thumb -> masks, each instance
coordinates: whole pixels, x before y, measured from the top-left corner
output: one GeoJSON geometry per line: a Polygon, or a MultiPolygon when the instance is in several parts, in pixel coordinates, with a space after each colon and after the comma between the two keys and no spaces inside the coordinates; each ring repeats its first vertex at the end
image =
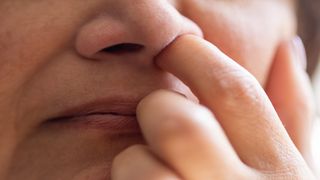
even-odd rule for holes
{"type": "Polygon", "coordinates": [[[311,160],[311,130],[315,113],[315,107],[310,80],[305,70],[306,64],[306,58],[304,46],[300,38],[296,37],[290,42],[285,42],[280,45],[276,54],[274,60],[266,87],[266,91],[291,138],[301,153],[307,161],[311,160]]]}

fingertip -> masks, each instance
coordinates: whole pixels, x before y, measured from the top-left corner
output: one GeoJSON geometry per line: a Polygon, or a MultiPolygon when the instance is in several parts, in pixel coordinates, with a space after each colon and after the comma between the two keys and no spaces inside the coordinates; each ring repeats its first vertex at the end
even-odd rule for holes
{"type": "Polygon", "coordinates": [[[166,113],[170,114],[170,111],[174,111],[175,110],[169,108],[170,106],[174,106],[174,105],[183,103],[186,101],[188,102],[186,95],[183,94],[175,91],[171,91],[163,89],[161,89],[153,92],[148,95],[142,99],[139,103],[137,107],[136,114],[137,112],[137,118],[142,128],[142,130],[144,130],[143,126],[150,126],[153,121],[149,121],[150,119],[154,119],[158,117],[160,114],[158,113],[166,113]]]}
{"type": "Polygon", "coordinates": [[[303,43],[296,37],[291,40],[282,42],[279,46],[269,75],[269,79],[267,84],[266,91],[282,122],[285,126],[287,131],[295,144],[302,154],[305,155],[308,150],[304,150],[309,146],[305,144],[308,142],[314,111],[313,95],[310,80],[305,70],[305,59],[303,43]]]}
{"type": "Polygon", "coordinates": [[[155,64],[159,66],[160,68],[164,68],[167,66],[165,66],[167,62],[173,61],[177,58],[176,56],[180,54],[182,51],[182,53],[185,51],[191,52],[195,50],[193,48],[196,43],[197,45],[199,41],[204,41],[203,38],[192,34],[187,34],[179,36],[166,47],[154,58],[155,64]]]}
{"type": "Polygon", "coordinates": [[[299,67],[304,71],[306,71],[307,67],[307,59],[305,47],[302,40],[299,36],[297,36],[293,38],[291,43],[293,48],[295,52],[295,56],[296,56],[294,59],[299,67]]]}
{"type": "Polygon", "coordinates": [[[138,118],[145,113],[145,112],[153,109],[160,105],[160,100],[164,98],[162,97],[165,95],[170,95],[166,90],[162,89],[161,89],[150,93],[150,94],[146,96],[138,103],[137,108],[137,114],[138,118]]]}
{"type": "Polygon", "coordinates": [[[176,91],[171,91],[163,89],[161,89],[150,93],[150,94],[146,96],[138,103],[137,108],[137,114],[139,114],[143,113],[146,108],[147,110],[156,106],[161,105],[161,101],[165,99],[163,98],[169,99],[179,97],[185,99],[189,98],[186,95],[176,91]]]}

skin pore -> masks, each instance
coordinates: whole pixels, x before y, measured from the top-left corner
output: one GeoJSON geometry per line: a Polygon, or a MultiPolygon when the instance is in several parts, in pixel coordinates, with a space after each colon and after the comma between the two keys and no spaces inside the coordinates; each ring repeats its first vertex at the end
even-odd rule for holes
{"type": "Polygon", "coordinates": [[[0,130],[1,134],[0,143],[8,146],[0,148],[0,163],[3,167],[0,171],[0,175],[6,179],[79,179],[102,179],[110,176],[110,170],[114,157],[131,145],[145,143],[141,133],[132,128],[115,133],[111,133],[102,128],[73,127],[72,122],[51,120],[60,117],[62,112],[81,105],[113,98],[114,106],[135,106],[148,94],[159,89],[168,89],[182,94],[195,103],[199,100],[184,83],[173,75],[162,70],[154,64],[154,58],[184,33],[202,37],[216,46],[224,53],[253,74],[263,87],[267,87],[270,69],[281,43],[294,37],[296,26],[292,2],[285,0],[258,1],[252,0],[171,0],[138,0],[133,5],[132,0],[67,0],[63,1],[51,0],[42,1],[2,0],[0,4],[0,80],[0,130]],[[121,52],[108,51],[108,48],[121,44],[133,44],[142,47],[132,51],[122,47],[121,52]]]}

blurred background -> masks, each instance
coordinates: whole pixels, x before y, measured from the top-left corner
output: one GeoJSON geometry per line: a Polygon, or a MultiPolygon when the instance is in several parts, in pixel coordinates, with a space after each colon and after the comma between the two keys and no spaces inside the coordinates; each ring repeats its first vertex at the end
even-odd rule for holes
{"type": "Polygon", "coordinates": [[[308,73],[312,76],[318,68],[317,67],[319,63],[320,51],[320,0],[299,0],[298,4],[297,5],[299,25],[299,34],[303,40],[306,47],[307,54],[308,58],[308,73]]]}
{"type": "Polygon", "coordinates": [[[315,122],[315,128],[313,141],[312,146],[313,144],[313,154],[316,162],[320,162],[320,117],[320,65],[319,67],[320,61],[320,0],[298,0],[297,6],[299,23],[299,33],[305,45],[307,54],[308,61],[308,65],[307,69],[308,73],[312,79],[316,98],[315,100],[317,104],[317,119],[315,122]]]}
{"type": "Polygon", "coordinates": [[[309,74],[313,81],[315,92],[317,96],[318,108],[318,112],[320,112],[320,68],[319,64],[320,60],[320,0],[299,0],[297,5],[298,17],[299,22],[298,27],[299,34],[301,37],[305,45],[307,54],[308,64],[307,70],[309,74]]]}

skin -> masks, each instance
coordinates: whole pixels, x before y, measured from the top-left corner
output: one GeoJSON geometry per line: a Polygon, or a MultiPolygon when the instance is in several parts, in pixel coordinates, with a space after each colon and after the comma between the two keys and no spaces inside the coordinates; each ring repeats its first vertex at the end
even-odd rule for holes
{"type": "MultiPolygon", "coordinates": [[[[141,101],[138,107],[137,114],[142,130],[147,142],[147,146],[139,145],[130,147],[115,158],[112,174],[113,179],[129,179],[134,176],[138,179],[310,179],[314,178],[308,167],[290,139],[269,99],[255,78],[245,70],[211,44],[197,37],[189,36],[183,36],[175,41],[157,60],[160,67],[174,74],[185,82],[199,98],[202,105],[194,103],[174,93],[164,90],[156,91],[141,101]],[[195,52],[202,52],[197,54],[201,57],[200,61],[195,61],[199,56],[194,57],[195,52]],[[193,47],[193,51],[185,52],[185,47],[193,47]],[[205,70],[189,73],[193,68],[205,70]],[[145,162],[138,165],[129,162],[145,162]],[[149,173],[144,174],[145,169],[150,169],[149,173]],[[226,82],[221,82],[222,76],[226,82]]],[[[293,64],[290,58],[284,58],[274,66],[288,65],[300,72],[301,68],[293,64]]],[[[279,82],[279,79],[272,79],[273,82],[279,82]]],[[[293,51],[282,47],[284,51],[293,51]]]]}
{"type": "Polygon", "coordinates": [[[7,145],[0,148],[0,175],[6,179],[103,179],[109,178],[112,169],[112,179],[143,179],[138,176],[144,174],[146,179],[176,178],[197,179],[237,177],[279,177],[308,178],[312,176],[302,157],[309,158],[308,134],[313,112],[309,83],[305,73],[297,64],[304,61],[302,46],[290,41],[295,35],[295,21],[292,1],[259,1],[249,0],[219,1],[192,0],[160,1],[140,0],[134,4],[129,0],[101,0],[81,1],[77,0],[59,1],[51,0],[43,1],[1,0],[0,5],[0,50],[1,57],[0,64],[0,143],[7,145]],[[62,111],[76,105],[109,96],[116,96],[124,93],[131,94],[140,103],[137,114],[142,133],[124,133],[112,135],[100,129],[88,130],[64,127],[62,122],[52,123],[47,120],[57,116],[62,111]],[[107,53],[100,50],[121,43],[132,43],[144,46],[143,51],[125,52],[118,54],[107,53]],[[166,122],[156,120],[166,115],[171,118],[166,122]],[[280,120],[284,123],[295,145],[291,141],[280,120]],[[171,91],[179,92],[188,98],[182,98],[171,91]],[[188,149],[180,155],[182,146],[188,149]],[[255,145],[264,141],[264,147],[255,145]],[[184,34],[195,35],[180,38],[184,34]],[[178,109],[176,114],[169,109],[178,109]],[[280,117],[276,116],[275,107],[280,117]],[[226,114],[226,109],[232,110],[226,114]],[[244,107],[238,112],[239,107],[244,107]]]}

